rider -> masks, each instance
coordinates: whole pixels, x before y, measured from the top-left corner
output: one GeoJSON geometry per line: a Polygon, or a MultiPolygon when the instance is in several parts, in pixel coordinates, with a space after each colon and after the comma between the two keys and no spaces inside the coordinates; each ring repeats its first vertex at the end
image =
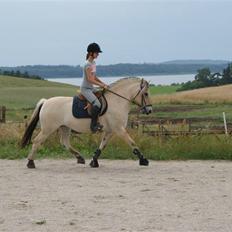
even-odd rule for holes
{"type": "Polygon", "coordinates": [[[98,122],[98,116],[100,112],[101,106],[101,104],[97,97],[95,96],[94,92],[98,92],[96,91],[98,90],[93,87],[93,84],[99,86],[103,88],[107,88],[107,85],[99,79],[96,75],[96,64],[94,60],[98,57],[99,53],[101,53],[102,52],[99,45],[96,43],[90,43],[87,48],[87,52],[86,61],[83,67],[83,80],[81,86],[81,93],[88,101],[88,102],[92,104],[92,108],[91,112],[92,118],[90,127],[92,131],[92,132],[96,132],[102,129],[104,127],[99,123],[98,122]]]}

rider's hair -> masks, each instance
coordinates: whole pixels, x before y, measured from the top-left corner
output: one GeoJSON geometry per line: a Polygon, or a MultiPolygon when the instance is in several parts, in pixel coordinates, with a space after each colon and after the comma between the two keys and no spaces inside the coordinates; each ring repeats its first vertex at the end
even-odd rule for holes
{"type": "Polygon", "coordinates": [[[88,58],[92,55],[94,54],[92,52],[88,52],[86,56],[86,60],[88,60],[88,58]]]}

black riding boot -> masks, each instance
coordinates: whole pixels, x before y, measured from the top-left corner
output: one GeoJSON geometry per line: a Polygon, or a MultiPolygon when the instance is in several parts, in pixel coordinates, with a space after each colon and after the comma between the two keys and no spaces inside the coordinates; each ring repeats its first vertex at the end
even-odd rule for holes
{"type": "Polygon", "coordinates": [[[97,106],[93,105],[92,107],[91,114],[92,116],[91,125],[90,127],[92,132],[94,132],[94,133],[98,131],[101,131],[103,127],[99,122],[98,124],[98,117],[100,113],[100,108],[97,106]]]}

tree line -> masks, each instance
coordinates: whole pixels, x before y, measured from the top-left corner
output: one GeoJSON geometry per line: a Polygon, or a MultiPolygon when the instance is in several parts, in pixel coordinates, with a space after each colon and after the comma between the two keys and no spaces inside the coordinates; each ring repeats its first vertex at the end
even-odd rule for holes
{"type": "Polygon", "coordinates": [[[211,73],[211,70],[208,68],[203,68],[198,70],[196,75],[193,81],[189,81],[187,82],[182,84],[182,86],[178,89],[176,90],[179,91],[189,90],[207,87],[217,86],[229,84],[232,84],[232,63],[229,63],[227,67],[223,69],[222,73],[219,72],[211,73]]]}
{"type": "MultiPolygon", "coordinates": [[[[184,74],[195,74],[199,68],[208,67],[214,72],[219,72],[226,67],[227,63],[220,63],[216,62],[208,63],[204,61],[197,63],[185,63],[187,62],[179,63],[162,63],[156,64],[150,63],[136,64],[124,63],[109,65],[97,65],[97,73],[100,77],[115,76],[132,76],[155,75],[161,75],[184,74]]],[[[46,78],[59,78],[78,77],[82,77],[83,73],[82,66],[78,65],[77,66],[63,65],[26,65],[28,66],[6,67],[0,67],[3,71],[10,71],[12,70],[16,72],[18,70],[22,73],[28,72],[33,75],[37,75],[46,78]]]]}
{"type": "Polygon", "coordinates": [[[38,75],[28,75],[30,74],[26,71],[22,73],[22,72],[19,71],[21,70],[15,70],[17,71],[11,70],[1,70],[0,68],[0,75],[7,76],[11,76],[15,77],[24,78],[33,79],[44,80],[44,78],[43,78],[38,75]]]}

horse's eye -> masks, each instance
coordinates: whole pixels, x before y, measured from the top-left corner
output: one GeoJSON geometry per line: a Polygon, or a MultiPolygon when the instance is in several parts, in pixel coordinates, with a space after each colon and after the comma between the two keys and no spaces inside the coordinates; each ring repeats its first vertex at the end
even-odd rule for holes
{"type": "Polygon", "coordinates": [[[144,94],[147,98],[148,94],[148,93],[144,93],[144,94]]]}

